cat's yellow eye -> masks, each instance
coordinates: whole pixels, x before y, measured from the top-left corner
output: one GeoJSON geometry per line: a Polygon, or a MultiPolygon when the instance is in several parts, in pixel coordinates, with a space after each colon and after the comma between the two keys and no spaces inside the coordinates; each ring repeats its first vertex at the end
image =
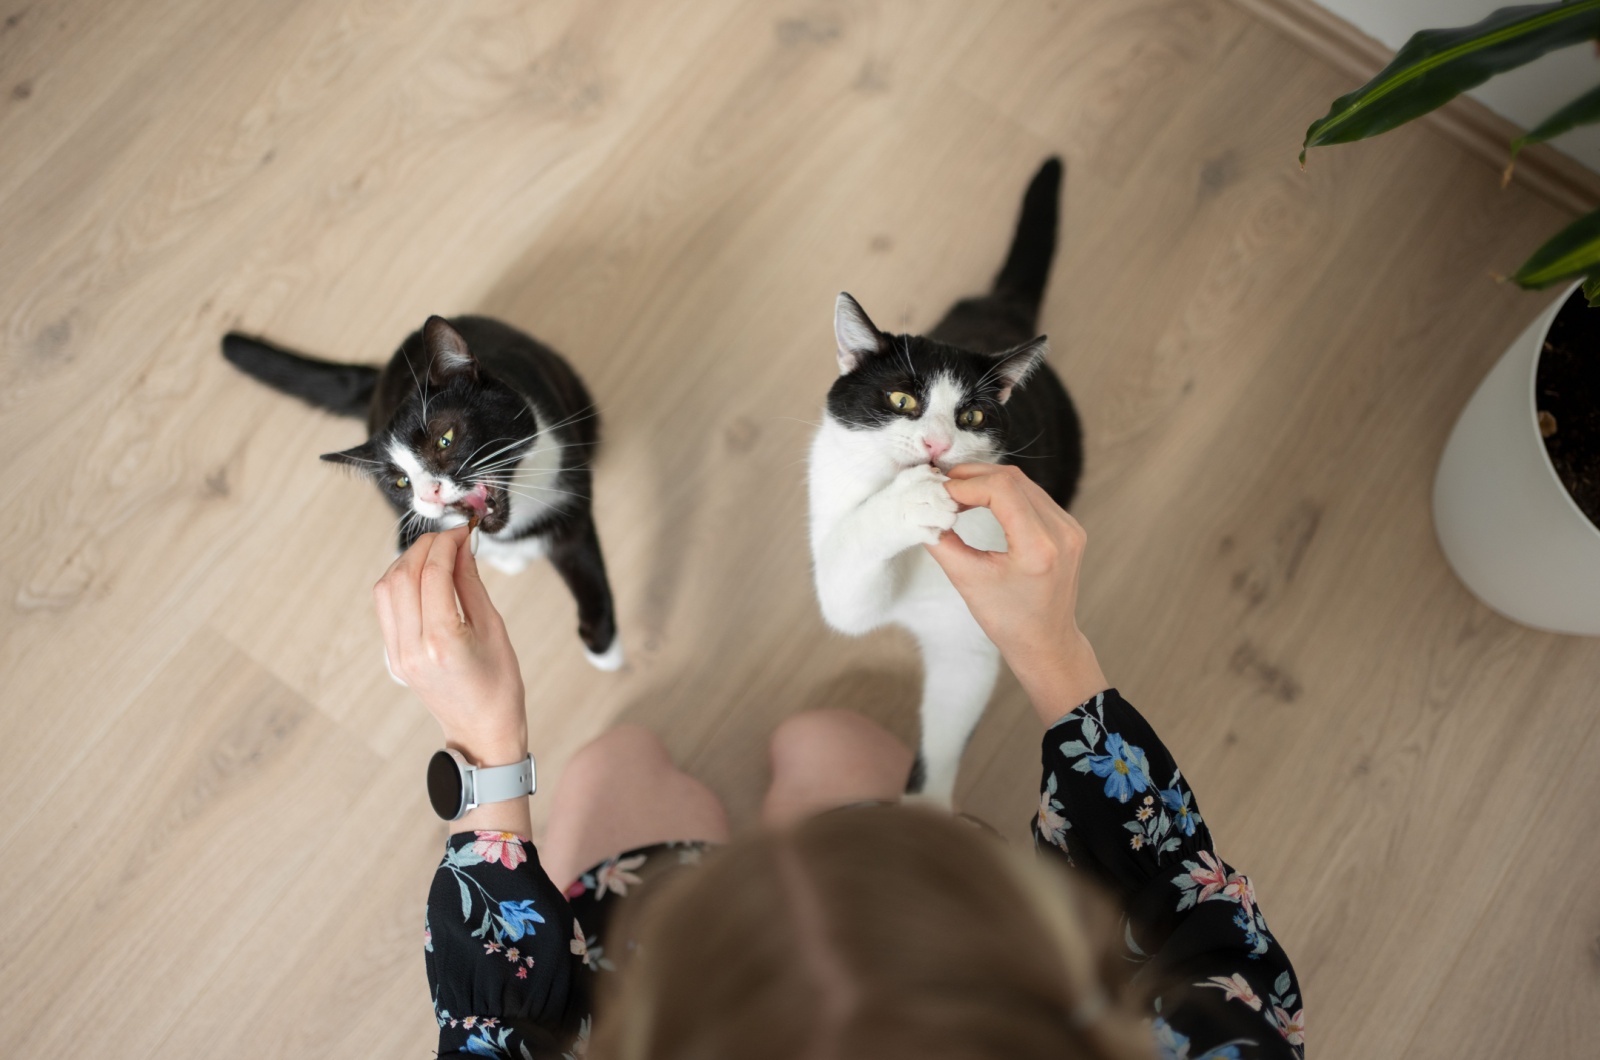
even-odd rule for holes
{"type": "Polygon", "coordinates": [[[400,475],[395,481],[396,488],[403,489],[407,488],[410,483],[408,476],[404,475],[400,475]]]}
{"type": "Polygon", "coordinates": [[[959,425],[965,428],[974,428],[982,425],[984,421],[984,415],[982,411],[978,409],[970,409],[960,414],[958,418],[959,425]]]}
{"type": "Polygon", "coordinates": [[[443,449],[448,448],[453,442],[453,428],[446,431],[437,441],[438,448],[443,449]]]}
{"type": "Polygon", "coordinates": [[[910,413],[916,411],[919,403],[915,397],[905,392],[895,391],[887,395],[890,406],[897,411],[903,413],[910,413]]]}

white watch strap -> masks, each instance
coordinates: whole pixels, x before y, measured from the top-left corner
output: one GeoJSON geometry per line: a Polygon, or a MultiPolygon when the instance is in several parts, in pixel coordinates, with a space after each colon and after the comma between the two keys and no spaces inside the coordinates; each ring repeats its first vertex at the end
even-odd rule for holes
{"type": "Polygon", "coordinates": [[[523,761],[496,767],[471,767],[468,807],[505,801],[532,794],[536,789],[535,761],[530,753],[523,761]]]}

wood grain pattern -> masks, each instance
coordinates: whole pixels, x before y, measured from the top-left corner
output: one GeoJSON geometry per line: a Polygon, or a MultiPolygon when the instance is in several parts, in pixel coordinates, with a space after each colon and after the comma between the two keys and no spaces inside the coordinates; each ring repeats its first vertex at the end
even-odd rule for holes
{"type": "MultiPolygon", "coordinates": [[[[632,665],[623,675],[598,675],[581,658],[571,600],[547,567],[489,579],[523,659],[544,786],[576,747],[620,717],[648,725],[750,825],[773,723],[807,706],[852,706],[913,737],[918,663],[907,637],[838,638],[815,613],[805,535],[804,450],[832,374],[831,298],[848,288],[886,325],[922,328],[996,269],[1028,174],[1052,151],[1069,162],[1062,238],[1043,322],[1086,421],[1088,468],[1077,511],[1092,536],[1081,610],[1109,673],[1158,726],[1186,767],[1226,855],[1249,870],[1304,980],[1314,1050],[1323,1055],[1587,1055],[1600,994],[1595,845],[1581,841],[1593,801],[1600,644],[1515,627],[1475,602],[1444,567],[1429,524],[1430,479],[1446,434],[1474,385],[1545,299],[1493,284],[1564,218],[1562,210],[1420,126],[1295,167],[1299,135],[1349,77],[1226,0],[522,2],[441,5],[399,0],[117,6],[19,3],[0,11],[0,421],[6,426],[6,514],[0,528],[0,879],[0,1052],[263,1055],[426,1052],[432,1038],[418,945],[421,903],[444,830],[427,814],[419,774],[437,736],[422,708],[384,676],[367,593],[393,548],[389,514],[371,489],[314,460],[359,438],[360,426],[304,409],[239,377],[217,355],[219,334],[239,326],[330,356],[377,361],[430,312],[488,311],[526,327],[568,355],[590,383],[607,418],[596,505],[632,665]]],[[[1019,839],[1036,796],[1037,725],[1006,675],[964,763],[963,802],[1019,839]]]]}

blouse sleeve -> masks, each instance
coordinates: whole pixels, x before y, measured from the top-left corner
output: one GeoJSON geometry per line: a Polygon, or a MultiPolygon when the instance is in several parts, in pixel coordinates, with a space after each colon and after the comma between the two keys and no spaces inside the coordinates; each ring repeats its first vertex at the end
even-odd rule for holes
{"type": "Polygon", "coordinates": [[[1250,880],[1220,859],[1194,797],[1170,754],[1143,717],[1112,688],[1081,705],[1052,726],[1044,736],[1040,806],[1033,825],[1036,847],[1093,876],[1113,893],[1125,913],[1126,957],[1145,964],[1136,977],[1159,989],[1153,1030],[1165,1056],[1205,1060],[1254,1057],[1304,1058],[1304,1016],[1298,981],[1288,957],[1270,933],[1250,880]]]}
{"type": "Polygon", "coordinates": [[[590,992],[589,972],[574,941],[574,917],[566,900],[542,869],[534,844],[512,833],[481,832],[451,835],[431,887],[426,914],[425,963],[440,1032],[439,1056],[482,1055],[515,1058],[560,1056],[571,1040],[587,1029],[590,992]]]}

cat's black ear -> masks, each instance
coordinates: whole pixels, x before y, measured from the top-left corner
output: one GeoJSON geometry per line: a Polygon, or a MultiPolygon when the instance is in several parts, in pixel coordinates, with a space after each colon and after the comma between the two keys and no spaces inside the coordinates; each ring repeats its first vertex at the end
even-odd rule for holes
{"type": "Polygon", "coordinates": [[[443,318],[436,315],[428,317],[423,329],[424,346],[428,358],[430,383],[440,387],[464,374],[471,381],[476,381],[478,370],[478,361],[469,349],[465,339],[443,318]]]}
{"type": "Polygon", "coordinates": [[[1015,388],[1023,383],[1043,362],[1050,351],[1047,336],[1040,336],[999,355],[995,374],[1000,383],[998,399],[1002,404],[1008,401],[1015,388]]]}
{"type": "Polygon", "coordinates": [[[835,328],[840,375],[846,375],[853,371],[868,358],[886,351],[884,335],[878,330],[857,301],[849,293],[841,292],[836,299],[835,328]]]}
{"type": "Polygon", "coordinates": [[[322,454],[320,460],[336,463],[350,465],[364,473],[375,475],[387,465],[381,458],[377,442],[372,439],[360,445],[344,451],[322,454]]]}

